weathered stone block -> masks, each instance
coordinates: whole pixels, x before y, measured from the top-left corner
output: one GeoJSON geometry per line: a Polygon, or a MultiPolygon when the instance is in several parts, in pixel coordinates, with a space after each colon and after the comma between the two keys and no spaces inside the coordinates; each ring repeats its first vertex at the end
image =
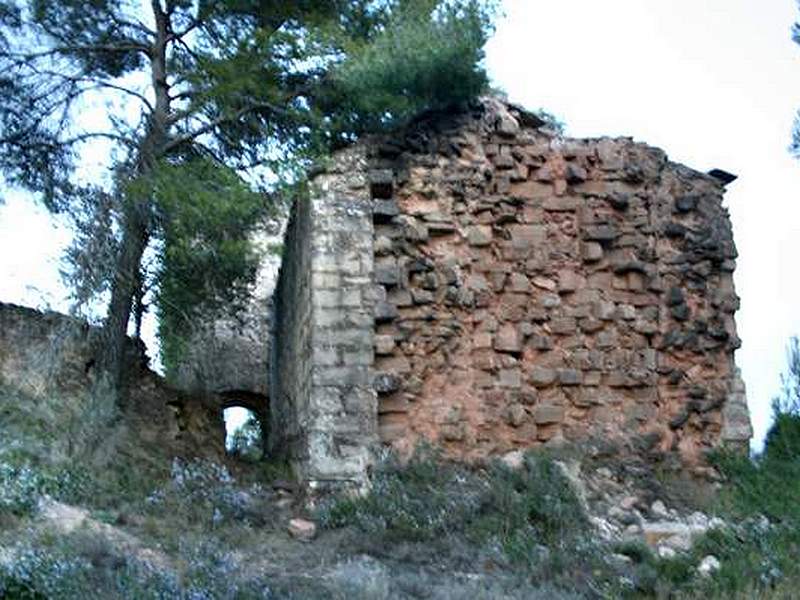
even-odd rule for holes
{"type": "Polygon", "coordinates": [[[492,334],[488,332],[476,332],[472,338],[472,347],[475,349],[488,349],[492,348],[492,334]]]}
{"type": "Polygon", "coordinates": [[[540,246],[545,242],[547,234],[546,227],[542,225],[531,225],[525,224],[523,225],[511,225],[510,229],[513,247],[521,249],[529,249],[535,247],[540,246]]]}
{"type": "Polygon", "coordinates": [[[431,291],[423,289],[415,288],[411,290],[411,292],[413,303],[419,305],[432,304],[434,301],[434,295],[431,291]]]}
{"type": "Polygon", "coordinates": [[[565,176],[566,180],[569,184],[578,184],[586,180],[589,176],[585,168],[573,163],[568,163],[566,167],[566,172],[565,176]]]}
{"type": "Polygon", "coordinates": [[[469,244],[476,247],[487,246],[491,244],[493,237],[491,226],[483,225],[479,225],[468,228],[467,233],[467,239],[469,244]]]}
{"type": "Polygon", "coordinates": [[[379,394],[390,394],[400,390],[402,386],[402,381],[398,375],[391,373],[380,373],[375,376],[373,384],[375,391],[379,394]]]}
{"type": "Polygon", "coordinates": [[[591,317],[583,318],[578,320],[578,325],[581,331],[588,334],[593,334],[600,330],[605,326],[604,322],[598,319],[591,317]]]}
{"type": "Polygon", "coordinates": [[[472,364],[475,368],[488,371],[495,371],[497,368],[499,363],[494,353],[491,349],[481,349],[479,350],[475,350],[472,355],[472,364]]]}
{"type": "Polygon", "coordinates": [[[617,228],[610,224],[602,224],[600,225],[588,225],[583,227],[583,236],[585,240],[601,242],[610,242],[618,238],[620,234],[617,228]]]}
{"type": "Polygon", "coordinates": [[[618,313],[620,318],[628,321],[636,319],[636,309],[633,305],[624,304],[619,306],[618,307],[618,313]]]}
{"type": "Polygon", "coordinates": [[[515,198],[531,200],[548,198],[553,195],[553,189],[552,185],[530,180],[523,182],[511,185],[509,195],[515,198]]]}
{"type": "Polygon", "coordinates": [[[562,317],[551,319],[549,324],[551,332],[557,335],[573,335],[577,330],[577,322],[575,318],[562,317]]]}
{"type": "Polygon", "coordinates": [[[560,293],[566,293],[573,292],[583,285],[583,278],[574,271],[563,269],[558,271],[558,289],[560,293]]]}
{"type": "MultiPolygon", "coordinates": [[[[558,294],[552,293],[543,293],[539,295],[539,301],[542,308],[547,309],[553,309],[562,305],[562,301],[558,294]]],[[[531,309],[532,314],[535,309],[531,309]]],[[[547,318],[540,320],[549,320],[547,318]]]]}
{"type": "Polygon", "coordinates": [[[691,311],[686,304],[680,304],[682,305],[673,306],[669,309],[671,314],[674,319],[681,322],[689,320],[691,316],[691,311]]]}
{"type": "Polygon", "coordinates": [[[539,276],[541,277],[534,277],[532,281],[533,285],[539,288],[544,289],[550,291],[556,291],[558,283],[552,279],[539,276]]]}
{"type": "Polygon", "coordinates": [[[521,337],[517,329],[511,325],[505,325],[499,329],[495,336],[494,343],[494,349],[500,352],[519,353],[522,349],[522,342],[521,337]]]}
{"type": "Polygon", "coordinates": [[[379,323],[388,322],[396,319],[399,315],[397,307],[388,302],[378,302],[375,307],[375,320],[379,323]]]}
{"type": "Polygon", "coordinates": [[[693,211],[697,207],[699,199],[697,196],[683,196],[675,199],[675,210],[679,213],[687,213],[693,211]]]}
{"type": "Polygon", "coordinates": [[[400,210],[397,204],[394,200],[376,200],[373,205],[373,218],[376,223],[387,223],[400,214],[400,210]]]}
{"type": "Polygon", "coordinates": [[[615,320],[617,312],[616,309],[616,305],[612,302],[602,301],[595,304],[593,312],[596,318],[603,321],[611,321],[615,320]]]}
{"type": "Polygon", "coordinates": [[[603,248],[598,242],[584,242],[581,246],[581,256],[585,262],[597,262],[603,258],[603,248]]]}
{"type": "Polygon", "coordinates": [[[551,337],[546,335],[532,335],[529,341],[530,346],[537,350],[542,351],[548,351],[553,349],[554,345],[553,341],[551,337]]]}
{"type": "Polygon", "coordinates": [[[519,427],[523,425],[528,417],[527,412],[522,405],[516,403],[509,406],[506,417],[509,425],[513,427],[519,427]]]}
{"type": "Polygon", "coordinates": [[[530,371],[529,382],[536,387],[546,387],[551,385],[556,381],[557,373],[554,369],[550,369],[542,367],[534,366],[530,371]]]}
{"type": "Polygon", "coordinates": [[[573,197],[552,197],[546,199],[543,203],[544,210],[551,212],[573,212],[578,209],[580,202],[579,198],[573,197]]]}
{"type": "Polygon", "coordinates": [[[602,373],[599,371],[589,371],[584,373],[583,378],[583,386],[595,387],[600,385],[602,380],[602,373]]]}
{"type": "Polygon", "coordinates": [[[560,423],[564,420],[565,412],[564,408],[560,406],[546,405],[539,405],[534,407],[533,412],[533,416],[534,422],[538,425],[543,425],[560,423]]]}
{"type": "Polygon", "coordinates": [[[527,277],[523,274],[514,272],[510,275],[509,286],[510,291],[517,293],[527,293],[531,290],[531,285],[527,277]]]}
{"type": "Polygon", "coordinates": [[[483,275],[475,273],[468,276],[465,283],[468,288],[474,291],[479,292],[485,292],[490,290],[489,282],[487,280],[483,275]]]}
{"type": "Polygon", "coordinates": [[[345,350],[343,353],[343,357],[342,361],[344,365],[354,365],[365,366],[372,365],[374,361],[374,352],[372,348],[367,349],[353,350],[345,350]]]}
{"type": "Polygon", "coordinates": [[[499,373],[499,386],[505,388],[520,389],[522,382],[520,369],[501,369],[499,373]]]}
{"type": "Polygon", "coordinates": [[[609,203],[615,210],[622,211],[628,210],[631,203],[631,198],[630,194],[618,191],[615,191],[606,196],[609,203]]]}
{"type": "Polygon", "coordinates": [[[389,355],[395,350],[395,343],[394,336],[390,335],[375,335],[375,352],[379,355],[389,355]]]}
{"type": "Polygon", "coordinates": [[[393,289],[388,294],[385,301],[398,308],[403,308],[413,306],[413,299],[409,290],[393,289]]]}
{"type": "Polygon", "coordinates": [[[385,286],[396,286],[400,281],[399,269],[395,257],[388,257],[380,260],[376,261],[374,275],[376,283],[385,286]]]}
{"type": "Polygon", "coordinates": [[[559,383],[563,386],[577,386],[582,384],[582,374],[580,371],[573,369],[559,369],[558,372],[559,383]]]}

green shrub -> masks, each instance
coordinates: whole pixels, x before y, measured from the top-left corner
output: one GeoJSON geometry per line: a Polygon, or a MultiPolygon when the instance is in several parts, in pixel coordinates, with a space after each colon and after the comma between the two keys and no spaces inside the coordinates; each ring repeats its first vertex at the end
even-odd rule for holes
{"type": "Polygon", "coordinates": [[[795,412],[789,413],[779,413],[775,414],[774,420],[765,440],[765,458],[769,460],[777,460],[786,461],[800,459],[800,414],[795,412]]]}
{"type": "Polygon", "coordinates": [[[69,501],[81,495],[86,482],[85,475],[80,474],[66,470],[57,470],[52,472],[43,467],[37,467],[27,463],[7,460],[0,460],[0,514],[5,512],[18,516],[26,516],[34,512],[41,496],[47,495],[59,500],[69,501]]]}
{"type": "MultiPolygon", "coordinates": [[[[789,372],[783,379],[782,395],[773,401],[774,423],[767,435],[763,454],[753,459],[737,455],[722,453],[712,456],[712,461],[727,480],[719,498],[719,512],[733,526],[711,531],[697,542],[692,552],[695,559],[711,553],[720,560],[722,568],[700,586],[705,595],[718,598],[741,597],[791,597],[800,581],[800,565],[796,559],[800,554],[800,348],[797,338],[793,338],[789,348],[789,372]]],[[[686,578],[676,583],[686,584],[686,578]]]]}
{"type": "Polygon", "coordinates": [[[588,519],[578,499],[561,469],[554,461],[539,455],[528,453],[521,469],[511,469],[501,463],[491,463],[487,474],[488,482],[479,512],[470,527],[470,533],[480,539],[498,535],[505,545],[518,539],[520,532],[529,538],[532,533],[538,544],[553,546],[571,545],[577,538],[582,538],[589,528],[588,519]]]}
{"type": "Polygon", "coordinates": [[[365,532],[376,534],[395,541],[421,541],[430,540],[447,533],[462,531],[469,519],[478,513],[487,482],[477,474],[460,465],[442,460],[436,451],[425,447],[419,450],[407,464],[403,465],[393,456],[389,455],[378,466],[374,474],[371,493],[363,498],[341,498],[324,505],[319,514],[322,525],[331,528],[353,525],[365,532]]]}
{"type": "Polygon", "coordinates": [[[248,575],[228,549],[210,541],[181,547],[181,556],[185,566],[179,573],[167,571],[139,561],[128,552],[116,547],[108,540],[100,535],[86,531],[79,531],[58,539],[48,546],[30,544],[23,548],[17,548],[13,560],[6,563],[0,563],[0,598],[19,600],[73,600],[77,598],[112,598],[122,600],[234,600],[272,598],[271,586],[260,576],[248,575]]]}
{"type": "Polygon", "coordinates": [[[472,100],[487,88],[488,78],[482,63],[484,46],[492,28],[492,22],[498,6],[494,0],[455,0],[439,3],[427,0],[398,3],[386,25],[374,38],[359,44],[351,44],[347,58],[333,70],[334,96],[330,100],[351,110],[342,112],[344,122],[339,124],[340,130],[353,132],[374,131],[403,125],[420,113],[430,110],[440,110],[472,100]]]}
{"type": "Polygon", "coordinates": [[[443,460],[437,452],[429,448],[422,448],[405,464],[400,464],[395,457],[389,456],[379,464],[373,476],[371,493],[364,497],[339,498],[321,506],[318,517],[323,527],[331,528],[351,526],[385,543],[449,541],[447,548],[471,547],[476,551],[499,551],[499,560],[537,570],[547,569],[552,575],[569,570],[592,554],[594,547],[588,535],[589,522],[578,499],[558,465],[542,454],[528,453],[520,469],[514,470],[500,463],[493,463],[481,470],[443,460]]]}
{"type": "Polygon", "coordinates": [[[270,518],[272,509],[263,501],[264,491],[260,484],[256,483],[246,486],[239,484],[225,466],[209,461],[199,460],[185,461],[174,458],[169,480],[152,492],[146,499],[146,511],[153,516],[169,516],[171,522],[183,528],[191,528],[209,531],[232,523],[262,525],[270,518]]]}
{"type": "Polygon", "coordinates": [[[781,395],[773,399],[773,424],[767,434],[765,441],[764,458],[768,460],[788,461],[800,460],[800,340],[794,336],[790,341],[787,354],[788,362],[788,373],[782,376],[782,388],[781,395]]]}
{"type": "Polygon", "coordinates": [[[83,559],[59,554],[53,554],[46,550],[27,548],[16,553],[13,560],[8,564],[0,563],[0,598],[25,599],[37,600],[41,599],[54,600],[80,597],[87,589],[91,565],[83,559]]]}
{"type": "Polygon", "coordinates": [[[41,493],[42,481],[38,473],[25,465],[19,467],[3,462],[0,466],[0,512],[7,512],[19,516],[30,514],[35,508],[41,493]]]}

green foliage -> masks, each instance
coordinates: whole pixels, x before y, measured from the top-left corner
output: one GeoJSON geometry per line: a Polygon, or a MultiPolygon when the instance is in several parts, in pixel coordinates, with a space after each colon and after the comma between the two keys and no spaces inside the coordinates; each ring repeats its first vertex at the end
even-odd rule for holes
{"type": "Polygon", "coordinates": [[[522,469],[513,470],[501,464],[492,464],[485,470],[476,470],[443,460],[434,449],[422,448],[404,465],[389,455],[374,474],[372,491],[365,497],[339,499],[323,507],[319,516],[324,527],[333,528],[352,525],[369,534],[390,541],[425,542],[451,536],[458,536],[478,546],[499,544],[511,561],[524,563],[536,560],[543,546],[573,550],[586,536],[589,526],[581,505],[559,467],[551,459],[531,453],[527,455],[522,469]]]}
{"type": "Polygon", "coordinates": [[[62,555],[57,556],[31,548],[24,551],[15,557],[13,564],[0,564],[0,597],[15,600],[49,600],[74,598],[86,593],[89,581],[90,565],[81,559],[62,555]]]}
{"type": "Polygon", "coordinates": [[[265,196],[254,193],[297,180],[311,161],[368,131],[402,123],[419,111],[444,108],[476,96],[486,84],[481,51],[490,30],[495,0],[306,0],[291,2],[245,0],[145,2],[149,14],[141,17],[142,3],[133,0],[84,2],[78,1],[0,0],[0,171],[9,182],[39,194],[50,211],[67,213],[76,225],[77,237],[68,255],[71,267],[66,277],[81,304],[110,293],[103,368],[120,384],[122,346],[132,310],[139,319],[147,291],[152,291],[161,317],[167,365],[175,363],[187,338],[190,322],[216,317],[215,307],[242,302],[254,275],[254,257],[246,236],[264,212],[265,196]],[[86,178],[81,159],[93,143],[108,155],[107,170],[86,178]],[[105,107],[91,121],[84,118],[88,107],[105,107]]]}
{"type": "Polygon", "coordinates": [[[4,462],[0,462],[0,513],[5,512],[19,516],[26,515],[33,512],[40,496],[43,483],[41,476],[35,471],[27,466],[17,466],[4,462]]]}
{"type": "Polygon", "coordinates": [[[335,103],[353,110],[343,125],[345,132],[389,128],[404,123],[423,111],[444,109],[470,100],[486,89],[488,78],[482,66],[483,47],[489,34],[495,4],[473,0],[462,0],[454,2],[437,2],[429,0],[398,2],[385,27],[375,37],[348,46],[348,57],[333,69],[335,103]]]}
{"type": "Polygon", "coordinates": [[[536,543],[554,547],[573,544],[578,538],[582,538],[589,530],[588,520],[579,501],[560,467],[552,460],[529,453],[525,456],[524,466],[519,469],[510,469],[501,463],[492,463],[488,473],[490,484],[484,499],[481,515],[474,524],[474,531],[485,539],[501,532],[501,540],[508,546],[518,532],[532,533],[536,543]]]}
{"type": "Polygon", "coordinates": [[[237,458],[252,462],[256,462],[263,457],[263,434],[261,425],[257,418],[251,413],[243,424],[234,431],[228,445],[228,451],[237,458]]]}
{"type": "Polygon", "coordinates": [[[82,497],[87,483],[86,474],[78,470],[64,467],[54,467],[47,465],[34,465],[28,462],[10,457],[0,458],[0,515],[7,514],[19,517],[27,516],[34,513],[41,498],[47,496],[58,500],[69,501],[82,497]]]}
{"type": "Polygon", "coordinates": [[[800,582],[800,567],[796,559],[800,550],[800,410],[800,354],[796,337],[789,346],[789,372],[783,379],[783,393],[773,401],[774,423],[767,436],[763,454],[753,459],[736,454],[720,453],[712,456],[712,462],[727,480],[718,497],[718,510],[729,526],[710,531],[697,541],[689,554],[671,561],[645,561],[651,571],[650,583],[644,588],[654,595],[657,589],[683,590],[686,597],[739,598],[765,597],[784,598],[793,597],[800,582]],[[708,554],[720,559],[721,569],[709,578],[698,582],[691,567],[708,554]]]}
{"type": "Polygon", "coordinates": [[[139,560],[98,533],[79,530],[72,534],[60,537],[47,544],[42,540],[31,540],[23,548],[16,548],[13,563],[0,563],[0,598],[12,600],[72,600],[76,598],[113,598],[123,600],[173,600],[211,598],[223,600],[253,600],[272,597],[271,586],[267,580],[257,575],[235,576],[238,566],[234,557],[228,549],[213,542],[199,543],[183,550],[186,566],[180,577],[170,570],[139,560]]]}
{"type": "MultiPolygon", "coordinates": [[[[233,170],[204,159],[176,164],[162,164],[147,183],[152,187],[148,192],[158,201],[160,225],[164,238],[158,250],[159,264],[155,277],[155,285],[158,291],[159,333],[162,343],[162,358],[168,374],[180,358],[182,345],[191,335],[194,324],[210,315],[235,314],[248,294],[250,283],[254,280],[259,258],[247,236],[266,213],[267,204],[263,195],[252,191],[233,170]]],[[[135,195],[143,193],[134,186],[129,192],[135,195]]]]}
{"type": "Polygon", "coordinates": [[[720,469],[729,477],[730,483],[724,496],[727,509],[742,517],[765,515],[772,520],[781,521],[788,519],[800,525],[800,448],[800,348],[796,337],[790,343],[788,355],[788,374],[782,377],[783,387],[782,395],[773,401],[773,411],[774,423],[767,435],[763,454],[756,460],[722,454],[714,458],[720,469]]]}
{"type": "Polygon", "coordinates": [[[773,400],[773,423],[765,439],[765,456],[769,459],[775,459],[779,461],[800,461],[800,339],[793,337],[790,341],[787,354],[788,362],[788,373],[782,376],[782,390],[781,395],[773,400]]]}
{"type": "Polygon", "coordinates": [[[402,465],[394,456],[387,456],[373,475],[371,494],[362,498],[342,498],[325,507],[320,515],[323,526],[334,528],[353,524],[367,533],[382,535],[391,540],[425,541],[463,528],[471,515],[477,514],[480,504],[480,496],[485,490],[485,482],[459,465],[443,462],[433,449],[419,449],[406,465],[402,465]]]}
{"type": "Polygon", "coordinates": [[[186,461],[175,459],[172,464],[169,479],[150,492],[146,500],[147,512],[154,516],[167,516],[179,526],[185,529],[201,528],[204,532],[235,524],[241,524],[262,526],[272,518],[271,509],[264,501],[264,488],[257,482],[245,487],[236,480],[225,466],[209,461],[196,460],[186,461]]]}

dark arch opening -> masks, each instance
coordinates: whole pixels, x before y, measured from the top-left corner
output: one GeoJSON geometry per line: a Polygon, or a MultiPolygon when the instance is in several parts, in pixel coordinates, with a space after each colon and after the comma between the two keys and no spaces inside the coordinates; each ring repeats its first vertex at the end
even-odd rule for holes
{"type": "Polygon", "coordinates": [[[248,392],[233,391],[221,393],[223,401],[221,406],[225,428],[225,449],[229,456],[247,462],[258,462],[264,458],[266,450],[268,399],[265,395],[248,392]]]}

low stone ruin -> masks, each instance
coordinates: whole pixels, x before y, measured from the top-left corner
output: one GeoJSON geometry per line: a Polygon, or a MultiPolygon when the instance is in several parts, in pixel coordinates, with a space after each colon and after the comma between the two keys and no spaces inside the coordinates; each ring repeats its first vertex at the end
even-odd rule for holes
{"type": "Polygon", "coordinates": [[[367,140],[336,154],[330,167],[312,177],[310,197],[297,199],[290,219],[276,292],[270,386],[271,415],[268,442],[273,452],[289,457],[303,480],[317,485],[364,482],[375,449],[385,444],[407,453],[423,440],[441,446],[449,456],[471,460],[542,445],[600,439],[641,455],[677,457],[687,465],[702,465],[705,452],[724,444],[744,448],[752,434],[742,381],[733,358],[740,344],[733,316],[739,305],[733,282],[736,253],[727,212],[723,206],[724,174],[707,175],[669,161],[662,151],[626,138],[565,139],[548,130],[535,115],[490,97],[459,114],[428,115],[396,135],[367,140]]]}

